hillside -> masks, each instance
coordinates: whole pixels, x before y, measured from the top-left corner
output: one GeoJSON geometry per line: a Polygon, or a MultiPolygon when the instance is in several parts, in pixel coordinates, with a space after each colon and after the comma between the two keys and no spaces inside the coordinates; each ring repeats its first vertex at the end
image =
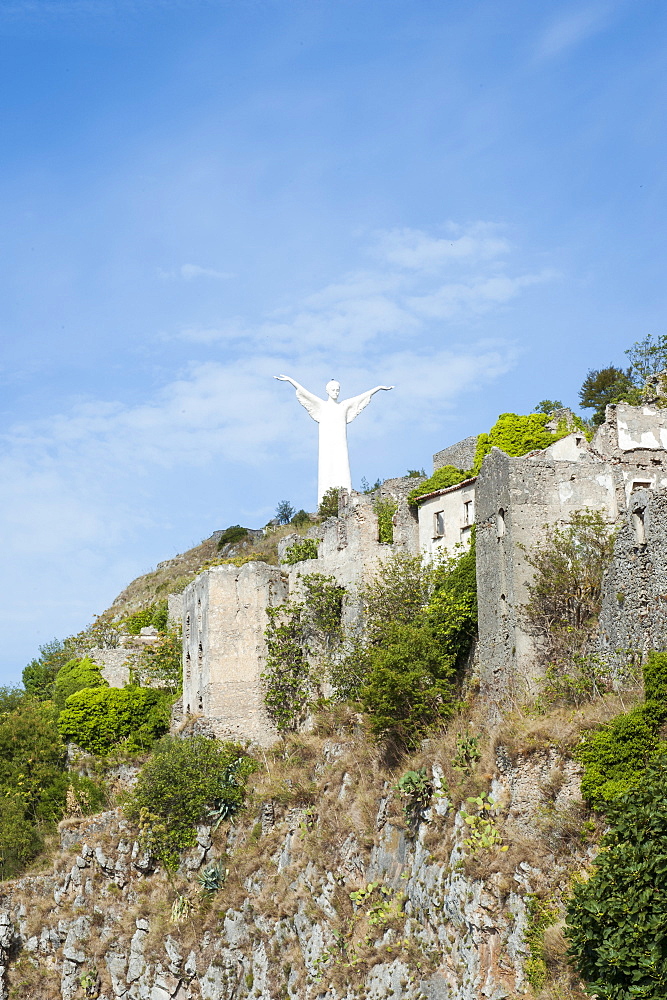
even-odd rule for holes
{"type": "Polygon", "coordinates": [[[91,819],[71,817],[60,825],[61,848],[51,869],[4,884],[0,907],[5,955],[22,955],[8,965],[5,997],[73,1000],[78,996],[195,1000],[239,1000],[397,998],[408,1000],[473,1000],[527,996],[575,1000],[584,997],[566,960],[561,907],[572,875],[590,863],[600,825],[579,796],[579,769],[570,754],[583,732],[619,711],[618,699],[611,698],[577,713],[557,711],[537,719],[516,713],[491,733],[473,710],[397,766],[390,766],[349,711],[319,715],[312,734],[288,737],[266,755],[249,779],[246,811],[213,830],[210,821],[197,826],[196,841],[172,875],[146,853],[137,829],[116,809],[91,819]],[[484,846],[484,829],[492,831],[492,846],[484,846]],[[490,811],[478,805],[490,793],[490,811]],[[479,818],[468,826],[466,814],[479,818]]]}
{"type": "Polygon", "coordinates": [[[305,532],[306,528],[286,525],[272,528],[266,536],[260,531],[252,532],[246,540],[218,547],[222,531],[217,531],[193,548],[159,563],[155,570],[137,577],[116,597],[112,604],[101,616],[103,620],[109,619],[113,620],[133,613],[173,593],[180,593],[206,566],[221,560],[236,558],[257,558],[274,565],[278,565],[278,542],[284,535],[305,532]]]}

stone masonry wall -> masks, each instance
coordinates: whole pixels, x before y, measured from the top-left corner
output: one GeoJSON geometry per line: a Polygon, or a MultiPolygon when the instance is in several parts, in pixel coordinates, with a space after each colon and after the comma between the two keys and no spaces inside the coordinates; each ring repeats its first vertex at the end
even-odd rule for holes
{"type": "Polygon", "coordinates": [[[662,650],[667,648],[667,491],[638,490],[631,495],[628,510],[623,519],[615,540],[613,557],[604,581],[603,599],[596,650],[607,660],[626,659],[625,651],[630,650],[639,654],[643,658],[650,649],[662,650]]]}
{"type": "Polygon", "coordinates": [[[250,740],[263,746],[271,744],[277,736],[264,711],[260,678],[265,660],[265,630],[268,622],[266,608],[284,603],[287,598],[287,582],[280,569],[262,562],[250,562],[239,568],[232,565],[215,566],[199,575],[184,591],[183,610],[183,639],[184,673],[183,708],[186,715],[203,714],[209,721],[214,732],[221,737],[250,740]]]}
{"type": "MultiPolygon", "coordinates": [[[[527,630],[522,610],[528,598],[527,585],[533,578],[533,570],[526,558],[527,551],[545,538],[545,527],[566,523],[575,511],[587,508],[599,510],[612,525],[618,516],[617,484],[612,468],[583,446],[576,461],[550,458],[547,451],[513,459],[495,447],[487,457],[476,484],[477,574],[479,600],[479,641],[477,653],[482,693],[492,703],[501,703],[537,690],[542,671],[537,643],[527,630]]],[[[573,455],[559,442],[561,454],[573,455]]]]}
{"type": "Polygon", "coordinates": [[[433,455],[433,472],[446,465],[452,465],[464,471],[471,469],[473,464],[477,445],[477,435],[473,435],[468,437],[457,443],[448,447],[433,455]]]}

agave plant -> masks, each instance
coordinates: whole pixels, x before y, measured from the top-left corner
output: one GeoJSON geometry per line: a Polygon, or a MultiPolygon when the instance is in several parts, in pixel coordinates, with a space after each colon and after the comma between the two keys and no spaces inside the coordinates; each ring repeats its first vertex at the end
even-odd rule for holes
{"type": "Polygon", "coordinates": [[[218,860],[208,865],[198,873],[197,878],[202,890],[206,894],[213,894],[221,888],[225,881],[229,872],[228,868],[225,867],[223,858],[218,860]]]}

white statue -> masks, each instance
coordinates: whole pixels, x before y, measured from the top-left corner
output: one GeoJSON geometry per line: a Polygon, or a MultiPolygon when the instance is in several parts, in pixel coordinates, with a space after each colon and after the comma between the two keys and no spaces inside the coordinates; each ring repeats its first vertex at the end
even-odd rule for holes
{"type": "Polygon", "coordinates": [[[274,378],[291,383],[295,387],[297,399],[319,425],[318,498],[319,506],[326,491],[332,487],[341,488],[352,492],[347,440],[347,426],[368,404],[375,393],[381,390],[391,390],[394,386],[378,386],[357,396],[337,402],[340,391],[340,384],[334,380],[329,381],[325,387],[328,399],[324,400],[310,392],[289,376],[279,375],[274,378]]]}

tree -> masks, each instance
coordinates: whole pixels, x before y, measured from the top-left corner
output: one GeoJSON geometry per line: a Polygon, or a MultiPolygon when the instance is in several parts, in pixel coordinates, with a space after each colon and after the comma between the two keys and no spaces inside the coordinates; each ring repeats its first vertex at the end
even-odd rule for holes
{"type": "Polygon", "coordinates": [[[551,400],[547,399],[539,402],[535,407],[533,412],[544,414],[549,416],[557,410],[563,408],[563,403],[558,400],[551,400]]]}
{"type": "Polygon", "coordinates": [[[336,487],[330,487],[324,494],[318,508],[318,516],[323,520],[332,517],[338,517],[339,489],[336,487]]]}
{"type": "Polygon", "coordinates": [[[54,695],[54,683],[58,672],[62,666],[75,655],[74,641],[68,638],[64,642],[54,639],[39,647],[39,657],[32,660],[23,670],[22,679],[26,692],[43,701],[52,699],[54,695]]]}
{"type": "Polygon", "coordinates": [[[99,666],[87,657],[80,659],[71,659],[61,667],[55,679],[53,698],[59,710],[63,709],[69,696],[83,689],[99,687],[108,687],[108,683],[102,676],[99,666]]]}
{"type": "Polygon", "coordinates": [[[624,400],[631,402],[638,401],[638,390],[630,374],[631,370],[625,371],[610,364],[605,368],[598,370],[593,369],[589,371],[583,383],[579,393],[580,403],[582,407],[595,410],[592,419],[595,426],[604,422],[606,405],[624,400]]]}
{"type": "Polygon", "coordinates": [[[526,553],[526,560],[534,571],[533,580],[528,585],[528,601],[522,612],[531,631],[541,639],[544,662],[550,665],[553,681],[560,672],[570,676],[575,658],[582,653],[597,623],[602,597],[602,577],[613,552],[613,532],[598,511],[582,510],[573,513],[570,522],[561,527],[546,526],[545,538],[526,553]]]}
{"type": "Polygon", "coordinates": [[[311,523],[311,519],[309,514],[304,509],[300,509],[291,517],[291,522],[295,527],[299,527],[311,523]]]}
{"type": "Polygon", "coordinates": [[[289,500],[283,500],[276,506],[276,519],[281,525],[290,523],[296,512],[294,508],[289,500]]]}
{"type": "Polygon", "coordinates": [[[589,992],[604,1000],[663,1000],[667,994],[667,849],[667,763],[663,755],[649,770],[638,785],[616,799],[607,812],[610,827],[602,842],[602,849],[596,858],[592,875],[588,880],[575,883],[568,907],[566,932],[570,943],[570,955],[589,992]]]}
{"type": "Polygon", "coordinates": [[[644,340],[635,342],[632,347],[625,351],[630,361],[630,368],[628,373],[635,385],[642,387],[648,378],[667,369],[667,335],[654,336],[650,334],[644,340]]]}

